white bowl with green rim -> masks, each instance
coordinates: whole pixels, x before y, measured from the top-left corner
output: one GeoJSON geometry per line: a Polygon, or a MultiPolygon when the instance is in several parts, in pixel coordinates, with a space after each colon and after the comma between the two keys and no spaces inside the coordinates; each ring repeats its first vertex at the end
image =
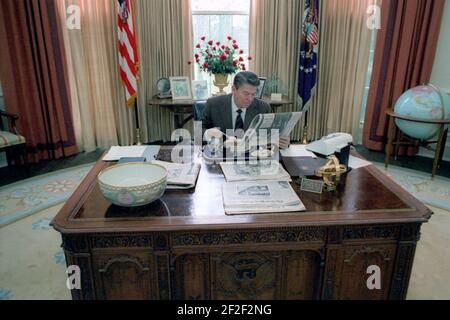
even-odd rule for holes
{"type": "Polygon", "coordinates": [[[167,180],[167,170],[162,166],[145,162],[129,162],[131,163],[118,164],[107,168],[101,171],[98,175],[98,180],[101,191],[106,198],[115,205],[127,207],[134,207],[148,204],[158,199],[163,195],[166,188],[167,180]]]}

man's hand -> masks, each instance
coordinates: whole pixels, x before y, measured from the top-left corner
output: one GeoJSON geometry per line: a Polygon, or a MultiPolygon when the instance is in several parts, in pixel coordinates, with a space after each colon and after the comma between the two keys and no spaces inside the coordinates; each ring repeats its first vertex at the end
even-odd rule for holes
{"type": "Polygon", "coordinates": [[[220,139],[223,135],[223,133],[217,128],[209,128],[211,129],[207,129],[204,134],[204,138],[207,142],[208,141],[212,140],[212,138],[220,139]]]}
{"type": "Polygon", "coordinates": [[[280,149],[285,149],[289,148],[290,142],[290,137],[288,136],[284,136],[279,138],[279,145],[280,149]]]}

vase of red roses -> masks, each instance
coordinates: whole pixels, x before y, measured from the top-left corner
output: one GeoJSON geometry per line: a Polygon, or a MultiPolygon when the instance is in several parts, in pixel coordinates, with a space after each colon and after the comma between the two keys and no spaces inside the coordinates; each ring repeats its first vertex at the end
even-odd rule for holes
{"type": "MultiPolygon", "coordinates": [[[[205,36],[202,36],[199,43],[196,44],[194,54],[195,62],[199,65],[200,69],[215,77],[214,85],[219,88],[219,95],[224,93],[223,89],[228,85],[228,78],[230,74],[234,74],[240,70],[246,70],[247,68],[244,57],[244,51],[239,46],[236,40],[229,36],[228,36],[226,41],[209,40],[207,41],[205,36]]],[[[251,60],[250,55],[246,60],[251,60]]]]}

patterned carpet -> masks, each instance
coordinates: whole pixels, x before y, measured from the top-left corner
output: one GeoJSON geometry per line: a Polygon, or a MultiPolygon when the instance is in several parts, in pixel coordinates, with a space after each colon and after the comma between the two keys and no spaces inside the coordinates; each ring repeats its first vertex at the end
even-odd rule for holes
{"type": "Polygon", "coordinates": [[[45,209],[56,205],[67,200],[92,167],[93,163],[75,167],[69,169],[57,171],[47,174],[20,181],[0,188],[0,227],[1,227],[25,217],[29,216],[45,209]]]}
{"type": "Polygon", "coordinates": [[[430,173],[426,173],[413,170],[390,165],[389,165],[386,171],[384,164],[378,163],[373,164],[392,178],[405,189],[425,204],[450,211],[450,179],[439,176],[432,178],[430,173]]]}
{"type": "MultiPolygon", "coordinates": [[[[64,204],[60,202],[56,207],[44,202],[46,198],[56,202],[56,197],[52,197],[54,192],[49,190],[61,190],[58,199],[62,199],[62,193],[67,198],[92,165],[66,170],[71,175],[52,174],[53,180],[48,175],[28,180],[14,185],[16,198],[10,196],[8,204],[13,205],[19,210],[27,212],[28,217],[0,228],[0,300],[17,299],[71,299],[70,292],[66,287],[65,259],[61,246],[61,236],[48,224],[64,204]],[[35,190],[34,196],[29,192],[28,196],[16,190],[35,190]],[[36,203],[35,214],[31,213],[32,203],[36,203]],[[18,195],[23,195],[20,202],[18,195]],[[48,195],[42,191],[47,189],[48,195]],[[68,180],[70,176],[75,178],[68,180]]],[[[422,237],[418,244],[407,299],[450,299],[450,230],[450,211],[430,207],[434,214],[429,223],[424,224],[421,231],[422,237]]],[[[425,174],[406,172],[403,177],[398,177],[398,170],[390,166],[393,170],[388,172],[401,184],[405,183],[412,184],[416,192],[426,189],[427,184],[418,182],[426,178],[425,174]]],[[[443,184],[437,187],[433,184],[429,184],[430,189],[436,187],[435,191],[425,191],[425,194],[443,194],[438,200],[444,199],[444,206],[450,201],[449,192],[450,185],[443,179],[443,184]]],[[[3,212],[13,212],[11,208],[4,206],[3,212]]],[[[411,185],[402,185],[407,189],[411,189],[411,185]]],[[[4,187],[0,191],[5,192],[4,187]]],[[[1,196],[6,197],[2,192],[1,196]]]]}

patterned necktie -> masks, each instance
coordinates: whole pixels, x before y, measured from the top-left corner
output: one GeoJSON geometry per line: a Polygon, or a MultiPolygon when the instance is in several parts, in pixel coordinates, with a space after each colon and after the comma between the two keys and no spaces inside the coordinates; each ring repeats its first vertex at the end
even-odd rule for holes
{"type": "Polygon", "coordinates": [[[242,130],[244,129],[244,125],[243,120],[241,114],[243,111],[240,109],[238,109],[237,112],[238,114],[236,119],[235,126],[234,130],[236,131],[238,129],[242,129],[242,130]]]}

